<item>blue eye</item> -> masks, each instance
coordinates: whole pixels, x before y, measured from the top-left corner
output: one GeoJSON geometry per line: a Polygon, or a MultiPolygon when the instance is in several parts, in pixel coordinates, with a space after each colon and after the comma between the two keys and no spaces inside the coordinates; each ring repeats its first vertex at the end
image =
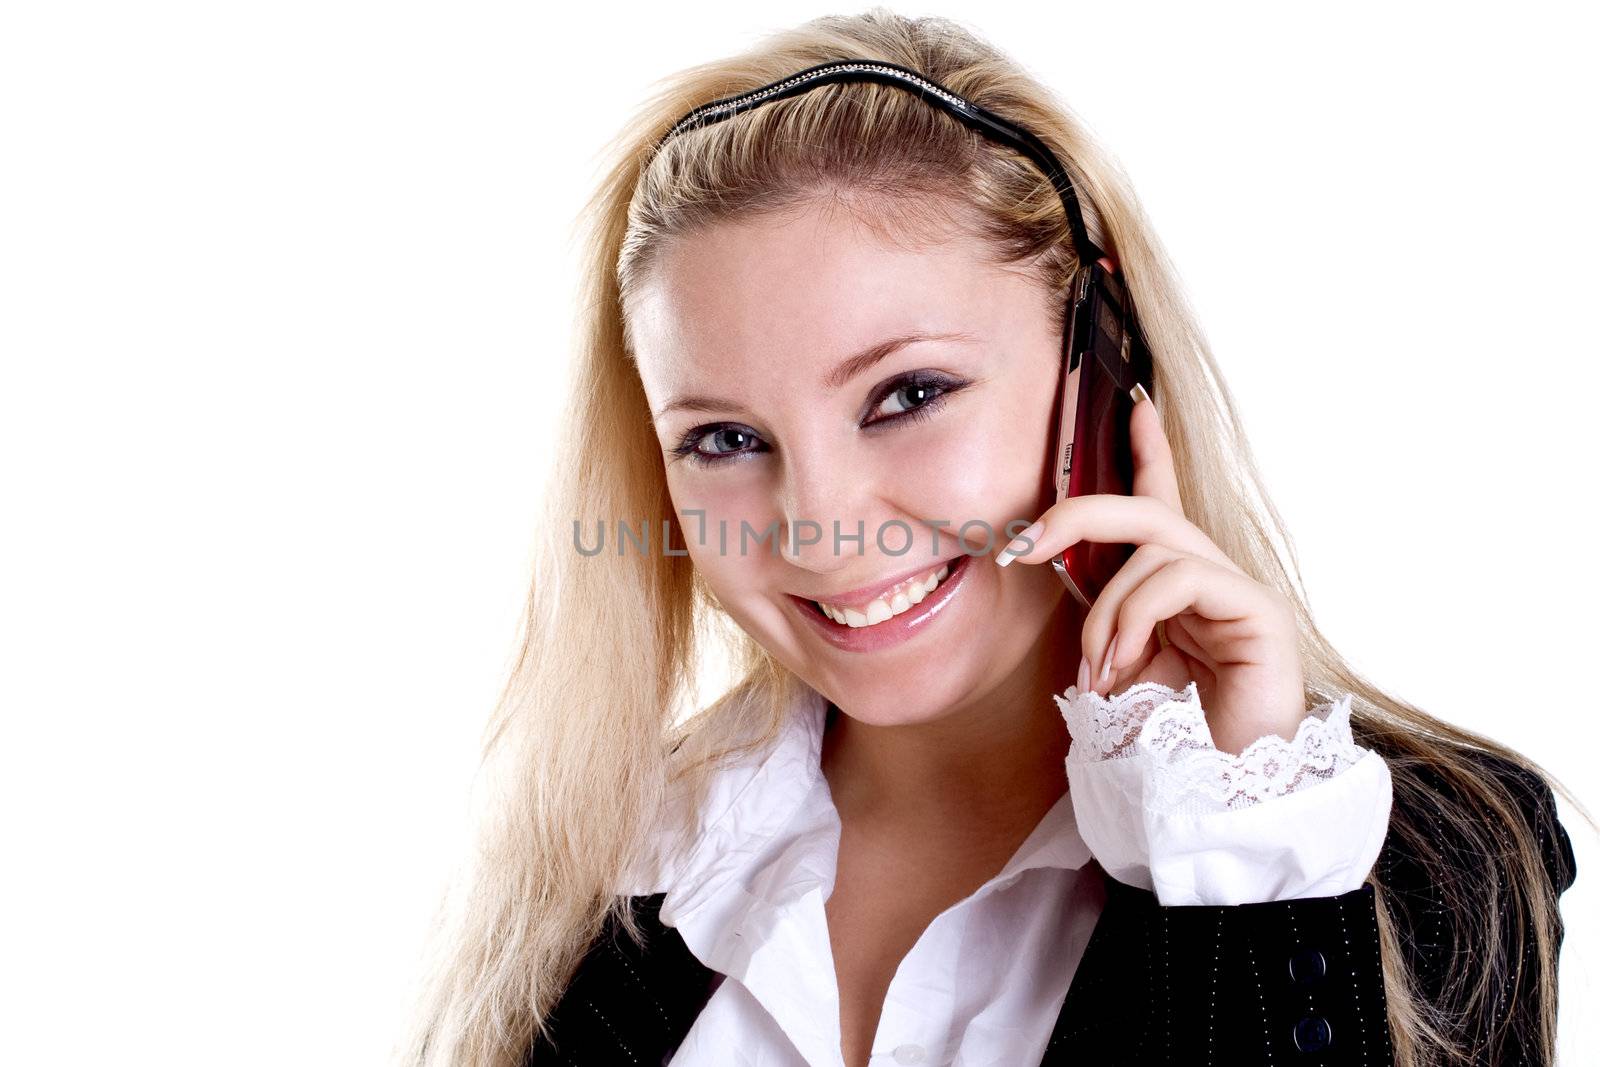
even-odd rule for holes
{"type": "Polygon", "coordinates": [[[882,410],[886,403],[895,402],[899,408],[887,412],[884,417],[873,422],[887,421],[902,415],[928,414],[927,409],[938,401],[950,390],[940,382],[924,378],[915,378],[899,383],[880,401],[874,410],[882,410]]]}
{"type": "Polygon", "coordinates": [[[716,426],[699,427],[689,432],[680,443],[671,449],[674,455],[687,458],[699,464],[711,464],[723,462],[725,458],[750,452],[749,444],[757,439],[753,431],[739,425],[728,424],[716,426]],[[710,447],[702,449],[701,443],[709,443],[710,447]]]}
{"type": "MultiPolygon", "coordinates": [[[[946,397],[966,386],[968,382],[937,373],[920,370],[906,373],[885,384],[877,393],[868,408],[869,418],[861,424],[862,429],[873,429],[909,419],[928,418],[939,408],[946,397]]],[[[710,466],[768,450],[753,431],[741,424],[713,424],[694,428],[669,450],[675,457],[686,458],[697,465],[710,466]]]]}
{"type": "Polygon", "coordinates": [[[738,427],[722,427],[707,434],[700,440],[710,442],[721,447],[713,447],[698,453],[704,455],[723,455],[742,451],[755,436],[738,427]]]}

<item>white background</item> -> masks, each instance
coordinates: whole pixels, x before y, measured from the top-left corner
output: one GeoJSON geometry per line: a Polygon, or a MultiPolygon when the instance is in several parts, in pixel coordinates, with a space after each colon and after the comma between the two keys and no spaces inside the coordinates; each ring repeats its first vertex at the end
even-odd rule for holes
{"type": "MultiPolygon", "coordinates": [[[[506,668],[529,567],[527,544],[573,319],[571,221],[594,181],[595,154],[660,75],[744,47],[762,32],[837,8],[795,4],[587,5],[546,17],[531,4],[316,3],[12,4],[0,16],[0,502],[0,691],[4,850],[0,1058],[9,1063],[380,1064],[405,1010],[424,926],[462,841],[477,738],[506,668]]],[[[1319,623],[1367,676],[1426,710],[1499,738],[1541,761],[1595,806],[1593,399],[1597,385],[1593,29],[1580,7],[1339,3],[1314,12],[1282,5],[949,3],[934,10],[975,27],[1057,89],[1121,158],[1190,289],[1297,546],[1319,623]]],[[[1600,849],[1569,810],[1582,876],[1566,900],[1564,1062],[1595,1062],[1600,849]]]]}

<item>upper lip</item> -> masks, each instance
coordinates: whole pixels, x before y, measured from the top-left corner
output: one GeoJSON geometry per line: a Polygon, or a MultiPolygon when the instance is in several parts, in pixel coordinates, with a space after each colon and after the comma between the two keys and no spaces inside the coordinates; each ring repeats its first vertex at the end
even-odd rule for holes
{"type": "Polygon", "coordinates": [[[886,579],[880,579],[869,585],[838,593],[815,595],[808,594],[800,595],[801,599],[813,600],[839,608],[863,608],[891,588],[909,579],[938,570],[942,566],[952,563],[961,557],[957,555],[944,560],[926,562],[886,579]]]}

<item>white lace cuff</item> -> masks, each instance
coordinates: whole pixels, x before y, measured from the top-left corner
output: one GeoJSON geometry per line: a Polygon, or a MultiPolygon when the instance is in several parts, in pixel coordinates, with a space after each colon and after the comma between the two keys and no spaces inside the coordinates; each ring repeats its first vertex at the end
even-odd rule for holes
{"type": "Polygon", "coordinates": [[[1355,744],[1350,731],[1350,694],[1309,711],[1291,741],[1270,733],[1234,755],[1216,749],[1193,681],[1180,692],[1156,683],[1139,683],[1109,698],[1073,687],[1055,698],[1073,738],[1066,764],[1078,828],[1103,869],[1120,881],[1154,891],[1163,905],[1240,903],[1331,895],[1358,888],[1376,858],[1387,830],[1392,784],[1382,757],[1355,744]]]}

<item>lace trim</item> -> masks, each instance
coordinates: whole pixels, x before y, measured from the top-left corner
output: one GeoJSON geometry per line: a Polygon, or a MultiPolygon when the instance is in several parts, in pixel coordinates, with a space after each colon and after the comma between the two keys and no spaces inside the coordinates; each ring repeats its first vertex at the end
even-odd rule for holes
{"type": "Polygon", "coordinates": [[[1256,805],[1272,797],[1283,796],[1336,775],[1366,754],[1352,739],[1350,724],[1351,693],[1310,710],[1298,725],[1292,741],[1272,733],[1255,740],[1236,756],[1217,750],[1192,680],[1181,692],[1155,682],[1140,682],[1108,699],[1091,690],[1080,692],[1075,685],[1055,698],[1073,738],[1067,761],[1086,764],[1141,756],[1151,763],[1144,804],[1159,811],[1236,809],[1256,805]]]}

